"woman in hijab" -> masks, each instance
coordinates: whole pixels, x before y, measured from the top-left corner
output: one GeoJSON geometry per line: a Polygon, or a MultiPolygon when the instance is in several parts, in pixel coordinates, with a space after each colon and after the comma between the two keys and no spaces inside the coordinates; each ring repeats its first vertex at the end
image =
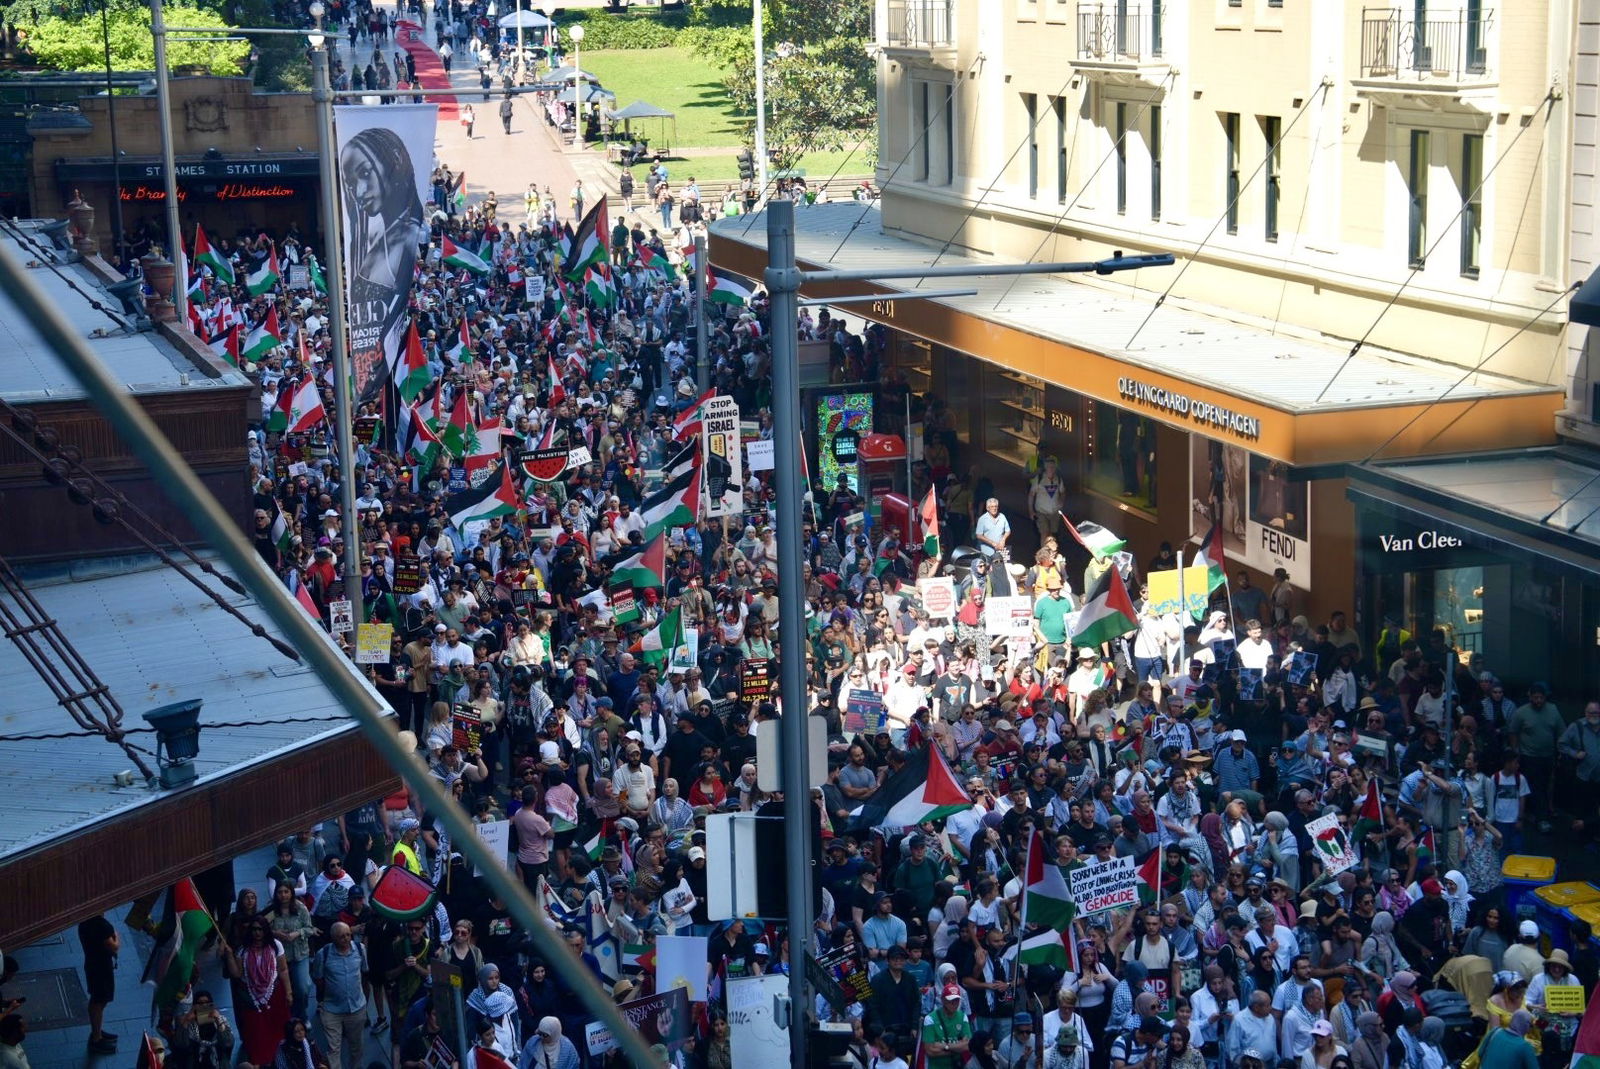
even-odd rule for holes
{"type": "Polygon", "coordinates": [[[1358,1035],[1350,1047],[1353,1069],[1387,1069],[1387,1051],[1389,1040],[1378,1013],[1368,1010],[1359,1014],[1356,1019],[1358,1035]]]}
{"type": "Polygon", "coordinates": [[[1390,913],[1395,920],[1399,919],[1410,905],[1412,900],[1399,871],[1392,868],[1386,871],[1384,882],[1378,893],[1378,904],[1380,909],[1390,913]]]}
{"type": "Polygon", "coordinates": [[[1412,1069],[1446,1069],[1448,1063],[1442,1048],[1445,1037],[1445,1028],[1443,1020],[1434,1016],[1426,1016],[1422,1022],[1414,1038],[1412,1069]]]}
{"type": "Polygon", "coordinates": [[[557,1017],[550,1015],[540,1019],[534,1036],[529,1039],[517,1064],[533,1069],[580,1069],[580,1057],[572,1041],[563,1035],[561,1023],[557,1017]]]}
{"type": "Polygon", "coordinates": [[[555,1014],[560,1006],[562,996],[550,974],[547,964],[541,957],[529,959],[524,979],[517,993],[521,1011],[525,1021],[534,1021],[555,1014]]]}
{"type": "Polygon", "coordinates": [[[999,1069],[995,1054],[996,1042],[992,1033],[984,1029],[978,1029],[971,1034],[968,1044],[968,1057],[964,1065],[965,1069],[999,1069]]]}
{"type": "Polygon", "coordinates": [[[1460,932],[1466,930],[1470,905],[1474,897],[1470,892],[1467,879],[1461,871],[1452,869],[1445,876],[1443,882],[1444,897],[1449,904],[1450,918],[1453,931],[1460,932]]]}
{"type": "MultiPolygon", "coordinates": [[[[1491,1028],[1508,1028],[1515,1014],[1526,1010],[1526,997],[1529,981],[1513,970],[1503,970],[1494,975],[1492,992],[1485,1004],[1491,1028]]],[[[1542,1030],[1535,1026],[1523,1035],[1537,1055],[1542,1054],[1542,1030]]]]}
{"type": "Polygon", "coordinates": [[[1394,938],[1395,918],[1385,910],[1374,914],[1371,924],[1371,933],[1363,943],[1361,951],[1361,963],[1363,968],[1380,976],[1393,976],[1397,972],[1411,968],[1394,938]]]}
{"type": "Polygon", "coordinates": [[[1231,852],[1224,835],[1223,817],[1216,813],[1207,813],[1200,818],[1198,828],[1200,836],[1206,844],[1210,858],[1209,868],[1215,877],[1220,878],[1227,872],[1231,863],[1231,852]]]}
{"type": "Polygon", "coordinates": [[[309,1036],[307,1024],[303,1019],[296,1017],[289,1020],[284,1027],[282,1040],[271,1063],[273,1069],[328,1069],[326,1058],[309,1036]]]}
{"type": "Polygon", "coordinates": [[[1504,1027],[1491,1029],[1477,1052],[1478,1069],[1536,1069],[1539,1063],[1538,1054],[1532,1037],[1537,1035],[1532,1014],[1526,1010],[1519,1010],[1513,1014],[1504,1027]]]}
{"type": "Polygon", "coordinates": [[[1265,814],[1265,826],[1255,846],[1255,860],[1258,866],[1270,867],[1272,876],[1288,883],[1290,888],[1290,897],[1297,895],[1300,889],[1299,852],[1296,839],[1289,829],[1286,815],[1276,809],[1265,814]]]}
{"type": "Polygon", "coordinates": [[[480,1022],[487,1021],[493,1025],[495,1032],[494,1048],[505,1058],[514,1059],[521,1049],[517,1000],[509,990],[502,984],[499,967],[492,963],[487,963],[477,970],[478,985],[467,998],[469,1033],[476,1036],[480,1022]]]}

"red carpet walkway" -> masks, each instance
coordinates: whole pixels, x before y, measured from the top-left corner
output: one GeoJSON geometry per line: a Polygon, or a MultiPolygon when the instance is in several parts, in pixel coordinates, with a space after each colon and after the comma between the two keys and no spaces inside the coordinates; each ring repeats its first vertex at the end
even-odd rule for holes
{"type": "MultiPolygon", "coordinates": [[[[421,26],[409,20],[400,20],[395,32],[396,43],[414,59],[418,80],[425,89],[447,89],[453,86],[449,75],[445,70],[437,51],[426,43],[421,26]]],[[[458,118],[457,98],[450,96],[428,96],[425,100],[438,103],[440,122],[455,122],[458,118]]]]}

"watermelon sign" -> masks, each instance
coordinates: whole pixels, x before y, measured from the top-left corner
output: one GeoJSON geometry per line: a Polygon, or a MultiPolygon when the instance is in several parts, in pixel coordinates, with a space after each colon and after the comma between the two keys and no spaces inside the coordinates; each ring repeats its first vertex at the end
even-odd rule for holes
{"type": "Polygon", "coordinates": [[[528,477],[541,482],[552,482],[560,478],[568,466],[569,450],[563,447],[524,450],[518,454],[518,465],[528,477]]]}
{"type": "Polygon", "coordinates": [[[400,865],[392,865],[384,870],[369,896],[370,905],[381,914],[394,920],[405,921],[432,913],[436,899],[436,891],[431,883],[400,865]]]}
{"type": "Polygon", "coordinates": [[[1347,833],[1339,824],[1337,814],[1329,814],[1306,822],[1306,831],[1313,841],[1316,858],[1322,863],[1325,875],[1337,875],[1355,866],[1356,860],[1354,847],[1347,833]]]}

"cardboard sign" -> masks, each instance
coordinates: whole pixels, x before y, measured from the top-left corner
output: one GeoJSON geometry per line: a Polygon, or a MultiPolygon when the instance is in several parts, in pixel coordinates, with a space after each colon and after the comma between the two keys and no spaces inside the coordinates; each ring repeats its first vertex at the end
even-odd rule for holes
{"type": "Polygon", "coordinates": [[[924,609],[931,620],[953,620],[957,605],[954,582],[950,577],[936,577],[917,580],[918,593],[924,609]]]}
{"type": "Polygon", "coordinates": [[[403,557],[396,560],[393,590],[396,595],[411,595],[420,592],[424,585],[422,563],[419,557],[403,557]]]}
{"type": "Polygon", "coordinates": [[[1112,909],[1138,905],[1138,876],[1133,857],[1127,856],[1091,864],[1066,872],[1070,892],[1082,917],[1112,909]]]}
{"type": "Polygon", "coordinates": [[[459,703],[453,706],[451,718],[452,722],[452,743],[464,753],[479,749],[481,741],[482,725],[480,713],[470,705],[459,703]]]}
{"type": "Polygon", "coordinates": [[[746,447],[746,455],[750,471],[754,472],[775,469],[775,443],[771,440],[757,440],[749,443],[746,447]]]}
{"type": "Polygon", "coordinates": [[[697,630],[687,629],[683,632],[684,642],[673,649],[669,660],[668,673],[685,673],[697,667],[700,635],[697,630]]]}
{"type": "Polygon", "coordinates": [[[771,693],[772,683],[768,658],[745,660],[741,666],[741,699],[746,705],[766,700],[771,693]]]}
{"type": "Polygon", "coordinates": [[[309,265],[305,264],[292,264],[288,266],[287,279],[288,290],[294,291],[311,289],[311,283],[309,265]]]}
{"type": "Polygon", "coordinates": [[[1144,576],[1149,593],[1146,604],[1155,615],[1166,615],[1183,612],[1186,605],[1190,615],[1199,619],[1208,607],[1208,569],[1203,565],[1183,568],[1181,581],[1183,588],[1180,599],[1180,574],[1178,569],[1152,572],[1144,576]]]}
{"type": "Polygon", "coordinates": [[[542,274],[537,272],[530,272],[525,278],[525,298],[527,303],[537,305],[543,302],[545,295],[545,280],[542,274]]]}
{"type": "Polygon", "coordinates": [[[591,451],[585,446],[578,446],[571,449],[568,454],[568,467],[581,467],[593,462],[591,451]]]}
{"type": "Polygon", "coordinates": [[[1026,638],[1032,636],[1033,602],[1027,595],[992,597],[985,602],[985,632],[992,636],[1012,638],[1026,638]]]}
{"type": "Polygon", "coordinates": [[[394,629],[392,624],[386,623],[359,624],[356,630],[356,649],[355,664],[388,664],[394,629]]]}
{"type": "Polygon", "coordinates": [[[1344,829],[1340,827],[1337,814],[1329,814],[1306,822],[1306,831],[1313,843],[1314,855],[1323,865],[1325,874],[1337,875],[1353,867],[1356,863],[1355,849],[1344,829]]]}
{"type": "Polygon", "coordinates": [[[328,606],[330,617],[330,630],[334,633],[347,633],[353,631],[355,627],[353,616],[353,606],[351,601],[347,599],[329,601],[328,606]]]}
{"type": "Polygon", "coordinates": [[[882,697],[876,692],[869,689],[859,689],[853,688],[848,693],[845,718],[843,724],[846,733],[870,732],[874,734],[885,729],[887,716],[882,697]]]}
{"type": "Polygon", "coordinates": [[[1586,1009],[1586,993],[1581,984],[1565,985],[1548,984],[1545,989],[1545,1008],[1552,1013],[1582,1015],[1586,1009]]]}
{"type": "MultiPolygon", "coordinates": [[[[663,993],[620,1005],[618,1009],[631,1027],[638,1031],[647,1044],[663,1043],[672,1051],[682,1046],[688,1036],[691,1023],[690,999],[685,988],[675,988],[663,993]]],[[[620,1048],[607,1026],[600,1022],[590,1022],[585,1029],[585,1038],[591,1057],[597,1057],[620,1048]]]]}
{"type": "Polygon", "coordinates": [[[740,515],[743,511],[742,488],[743,484],[739,410],[735,399],[726,395],[716,395],[701,405],[702,432],[701,436],[702,468],[706,499],[704,516],[714,518],[740,515]]]}
{"type": "MultiPolygon", "coordinates": [[[[474,828],[494,856],[499,857],[507,869],[513,868],[511,851],[510,820],[497,820],[486,823],[475,824],[474,828]]],[[[474,875],[480,877],[483,873],[481,867],[474,865],[474,875]]]]}

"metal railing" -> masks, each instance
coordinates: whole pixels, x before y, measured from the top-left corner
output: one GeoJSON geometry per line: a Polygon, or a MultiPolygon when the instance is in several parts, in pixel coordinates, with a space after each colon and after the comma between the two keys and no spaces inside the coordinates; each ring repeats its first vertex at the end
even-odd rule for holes
{"type": "Polygon", "coordinates": [[[1387,8],[1363,8],[1361,68],[1362,78],[1389,78],[1408,81],[1438,80],[1456,82],[1480,80],[1489,77],[1487,44],[1494,13],[1489,9],[1462,12],[1449,16],[1418,16],[1409,11],[1387,8]]]}
{"type": "Polygon", "coordinates": [[[1109,3],[1080,4],[1078,8],[1078,59],[1083,60],[1135,62],[1162,56],[1162,9],[1159,3],[1134,3],[1117,1],[1109,3]]]}
{"type": "Polygon", "coordinates": [[[880,41],[886,48],[945,48],[955,46],[954,0],[888,0],[886,25],[881,28],[880,41]]]}

